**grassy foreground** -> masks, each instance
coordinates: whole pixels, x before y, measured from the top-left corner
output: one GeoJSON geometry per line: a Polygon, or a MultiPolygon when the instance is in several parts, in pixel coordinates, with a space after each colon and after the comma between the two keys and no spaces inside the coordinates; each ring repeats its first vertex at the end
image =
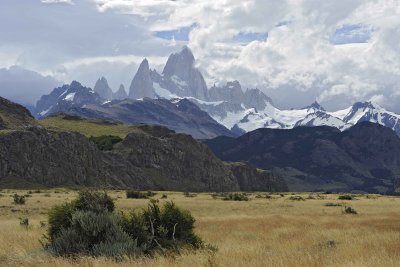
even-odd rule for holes
{"type": "MultiPolygon", "coordinates": [[[[41,226],[41,221],[47,221],[47,211],[54,205],[76,198],[76,192],[61,190],[50,190],[30,194],[25,205],[13,204],[12,193],[26,194],[28,191],[2,190],[0,200],[0,266],[169,266],[387,266],[400,266],[400,198],[394,197],[358,195],[352,200],[338,200],[338,195],[332,194],[311,195],[307,193],[297,194],[273,195],[269,198],[256,198],[256,194],[252,194],[249,201],[224,201],[220,199],[213,199],[210,194],[200,194],[194,197],[186,197],[181,193],[165,192],[159,193],[154,197],[162,202],[172,200],[180,207],[190,210],[196,220],[196,232],[207,242],[219,247],[218,252],[202,251],[194,252],[188,251],[179,255],[161,256],[136,260],[126,259],[119,263],[109,259],[84,257],[73,260],[54,257],[43,251],[39,241],[46,232],[46,226],[41,226]],[[344,206],[350,206],[357,211],[357,215],[343,214],[344,206]],[[20,218],[29,217],[29,228],[20,225],[20,218]],[[300,196],[306,200],[290,200],[294,196],[300,196]],[[169,196],[165,199],[160,199],[163,193],[169,196]]],[[[148,200],[141,199],[126,199],[125,192],[112,191],[108,193],[116,200],[117,209],[126,210],[147,206],[148,200]]]]}

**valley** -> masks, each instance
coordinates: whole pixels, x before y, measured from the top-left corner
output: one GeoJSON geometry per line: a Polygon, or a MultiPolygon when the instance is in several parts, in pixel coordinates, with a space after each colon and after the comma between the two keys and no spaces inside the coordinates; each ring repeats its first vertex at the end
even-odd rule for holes
{"type": "MultiPolygon", "coordinates": [[[[41,222],[47,224],[47,212],[51,206],[70,201],[76,196],[76,192],[61,188],[36,191],[1,189],[0,206],[0,261],[6,266],[161,266],[291,266],[307,267],[314,266],[396,267],[400,259],[399,251],[400,237],[399,231],[400,217],[399,209],[400,199],[395,197],[376,195],[354,195],[353,200],[338,200],[338,194],[306,193],[253,193],[249,195],[250,201],[224,201],[220,199],[213,199],[212,194],[202,193],[192,197],[186,197],[180,192],[158,192],[153,198],[158,199],[161,203],[172,200],[179,206],[191,211],[196,219],[194,231],[211,244],[217,247],[217,251],[183,251],[178,255],[147,257],[136,259],[124,259],[120,261],[104,258],[80,257],[73,259],[54,257],[44,252],[39,241],[46,232],[47,226],[41,226],[41,222]],[[28,194],[25,205],[12,204],[13,193],[28,194]],[[358,214],[343,214],[346,205],[352,207],[358,214]],[[20,218],[29,218],[29,227],[20,226],[20,218]],[[167,199],[161,199],[163,194],[167,195],[167,199]]],[[[108,191],[112,198],[116,200],[117,211],[126,211],[147,206],[148,200],[127,199],[124,191],[108,191]]]]}

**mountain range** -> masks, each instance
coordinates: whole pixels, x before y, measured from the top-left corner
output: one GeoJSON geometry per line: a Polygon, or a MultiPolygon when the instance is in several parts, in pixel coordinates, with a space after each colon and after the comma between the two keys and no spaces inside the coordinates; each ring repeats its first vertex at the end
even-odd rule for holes
{"type": "Polygon", "coordinates": [[[261,169],[270,170],[284,178],[289,187],[290,191],[323,191],[346,192],[363,192],[387,194],[397,192],[400,184],[400,140],[394,131],[378,124],[369,122],[361,122],[343,131],[338,130],[337,128],[325,126],[309,127],[300,126],[293,129],[259,129],[245,134],[238,138],[226,137],[221,136],[214,139],[204,141],[220,159],[228,161],[243,161],[248,162],[261,169]]]}
{"type": "MultiPolygon", "coordinates": [[[[236,136],[260,128],[289,129],[299,126],[331,126],[343,131],[360,122],[367,121],[378,123],[392,129],[400,136],[400,115],[386,110],[374,102],[359,102],[345,109],[333,112],[326,111],[319,103],[315,102],[308,106],[300,109],[283,110],[275,107],[272,100],[259,89],[243,89],[239,81],[231,81],[222,86],[215,85],[208,89],[202,74],[195,66],[195,59],[190,49],[185,45],[180,52],[170,55],[161,74],[150,68],[148,60],[144,59],[133,78],[127,93],[123,84],[115,93],[110,87],[105,77],[101,77],[96,83],[93,90],[82,86],[77,82],[54,89],[49,95],[45,95],[37,102],[35,116],[40,119],[60,112],[96,118],[100,117],[128,123],[148,123],[162,125],[183,133],[191,134],[196,138],[213,138],[220,135],[236,136]],[[184,126],[177,126],[175,118],[170,120],[165,114],[178,112],[176,105],[185,98],[210,115],[200,126],[192,123],[194,121],[202,121],[206,116],[194,107],[188,109],[202,116],[202,120],[192,114],[187,119],[183,113],[179,118],[180,121],[192,121],[184,126]],[[130,109],[120,114],[116,109],[121,110],[121,106],[127,108],[129,102],[136,107],[134,111],[130,109]],[[127,116],[127,112],[133,112],[131,116],[127,116]]],[[[189,108],[190,104],[185,101],[185,106],[189,108]]]]}

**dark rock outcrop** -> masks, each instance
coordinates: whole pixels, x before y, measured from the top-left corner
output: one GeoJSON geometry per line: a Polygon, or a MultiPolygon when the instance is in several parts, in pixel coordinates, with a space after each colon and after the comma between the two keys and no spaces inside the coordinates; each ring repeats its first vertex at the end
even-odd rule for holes
{"type": "Polygon", "coordinates": [[[113,188],[131,188],[161,190],[198,191],[227,191],[252,190],[265,191],[276,190],[281,191],[286,189],[283,181],[251,169],[247,167],[242,170],[235,166],[223,162],[214,156],[207,146],[199,143],[187,135],[177,134],[165,128],[154,126],[139,126],[136,132],[130,134],[110,152],[101,151],[83,135],[77,133],[63,132],[53,132],[39,127],[31,127],[24,130],[8,132],[0,135],[0,185],[5,186],[18,182],[21,187],[29,185],[46,186],[89,186],[113,188]]]}
{"type": "Polygon", "coordinates": [[[10,101],[4,98],[0,97],[0,130],[5,129],[16,129],[36,124],[30,112],[23,106],[10,101]]]}

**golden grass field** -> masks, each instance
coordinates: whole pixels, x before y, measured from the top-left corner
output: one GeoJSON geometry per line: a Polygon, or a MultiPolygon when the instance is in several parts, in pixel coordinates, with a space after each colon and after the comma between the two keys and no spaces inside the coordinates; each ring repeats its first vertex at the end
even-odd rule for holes
{"type": "MultiPolygon", "coordinates": [[[[128,259],[118,262],[109,259],[83,257],[74,260],[54,257],[42,250],[39,240],[46,231],[46,227],[41,227],[40,222],[47,219],[46,214],[50,207],[74,199],[77,192],[71,192],[49,190],[41,193],[34,193],[28,198],[25,205],[14,205],[11,196],[13,192],[24,193],[28,191],[2,190],[0,200],[0,266],[157,266],[308,266],[372,266],[400,266],[400,198],[395,197],[358,195],[355,200],[346,201],[338,200],[338,195],[328,195],[322,194],[314,199],[306,199],[311,195],[307,193],[298,194],[307,200],[303,201],[288,200],[293,195],[286,193],[283,197],[274,193],[271,199],[257,198],[253,193],[249,202],[225,201],[212,198],[210,194],[201,194],[191,198],[184,197],[182,193],[167,192],[168,198],[159,202],[172,200],[180,207],[190,210],[196,219],[196,231],[205,241],[218,247],[218,252],[202,251],[186,251],[179,255],[163,256],[156,256],[152,258],[128,259]],[[354,208],[360,214],[356,215],[343,214],[343,207],[327,207],[325,203],[342,203],[354,208]],[[19,224],[19,217],[28,217],[31,225],[27,228],[19,224]]],[[[116,201],[117,209],[126,210],[146,206],[147,200],[126,199],[124,191],[108,192],[116,201]]],[[[161,197],[160,193],[155,196],[156,200],[161,197]]]]}

